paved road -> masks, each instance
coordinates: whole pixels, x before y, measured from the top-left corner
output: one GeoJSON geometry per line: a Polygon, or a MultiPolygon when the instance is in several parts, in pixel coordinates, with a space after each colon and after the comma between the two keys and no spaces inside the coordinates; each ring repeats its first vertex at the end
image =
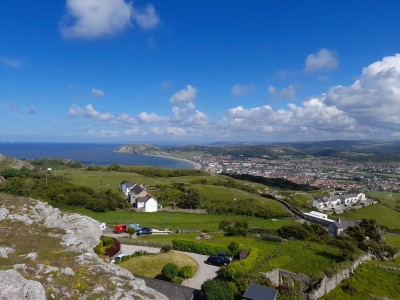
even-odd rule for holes
{"type": "MultiPolygon", "coordinates": [[[[184,281],[182,285],[197,289],[200,289],[203,282],[209,279],[216,278],[217,274],[219,267],[205,264],[204,262],[208,256],[193,253],[176,251],[187,255],[191,257],[196,260],[199,265],[198,271],[195,276],[189,279],[184,281]]],[[[141,246],[121,244],[121,249],[122,253],[128,254],[132,254],[136,251],[144,250],[150,253],[160,253],[160,248],[141,246]]]]}

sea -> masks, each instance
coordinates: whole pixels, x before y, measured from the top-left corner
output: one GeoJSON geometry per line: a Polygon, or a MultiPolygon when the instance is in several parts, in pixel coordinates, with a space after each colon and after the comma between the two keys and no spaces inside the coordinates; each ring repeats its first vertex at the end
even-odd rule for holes
{"type": "Polygon", "coordinates": [[[135,154],[115,153],[114,150],[123,144],[79,143],[0,143],[0,154],[19,159],[52,158],[61,158],[79,161],[85,165],[92,166],[98,166],[115,164],[126,165],[140,165],[153,166],[167,168],[182,168],[191,169],[195,168],[193,164],[186,161],[170,158],[156,156],[135,154]]]}

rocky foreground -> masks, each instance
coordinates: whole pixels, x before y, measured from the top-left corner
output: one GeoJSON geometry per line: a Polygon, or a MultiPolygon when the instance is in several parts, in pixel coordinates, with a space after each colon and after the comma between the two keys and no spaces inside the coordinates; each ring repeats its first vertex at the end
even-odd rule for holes
{"type": "Polygon", "coordinates": [[[65,214],[44,202],[33,199],[16,197],[0,194],[0,299],[163,299],[167,299],[165,296],[146,286],[143,280],[136,278],[128,271],[102,260],[94,253],[93,249],[98,243],[102,233],[96,220],[79,214],[65,214]]]}

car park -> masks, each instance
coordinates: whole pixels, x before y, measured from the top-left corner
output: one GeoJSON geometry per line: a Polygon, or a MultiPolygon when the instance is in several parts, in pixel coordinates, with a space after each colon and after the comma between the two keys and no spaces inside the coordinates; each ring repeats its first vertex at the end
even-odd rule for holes
{"type": "Polygon", "coordinates": [[[230,264],[230,260],[221,256],[216,255],[214,256],[209,256],[205,262],[207,264],[209,264],[217,266],[225,266],[230,264]]]}

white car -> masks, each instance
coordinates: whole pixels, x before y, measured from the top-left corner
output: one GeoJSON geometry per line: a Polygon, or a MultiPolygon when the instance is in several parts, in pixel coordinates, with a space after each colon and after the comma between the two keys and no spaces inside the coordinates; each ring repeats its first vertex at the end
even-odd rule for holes
{"type": "Polygon", "coordinates": [[[100,225],[99,226],[102,231],[103,231],[107,228],[106,223],[100,223],[100,225]]]}
{"type": "Polygon", "coordinates": [[[113,264],[117,262],[120,262],[121,261],[123,257],[127,256],[127,254],[120,254],[113,258],[111,262],[113,264]]]}

